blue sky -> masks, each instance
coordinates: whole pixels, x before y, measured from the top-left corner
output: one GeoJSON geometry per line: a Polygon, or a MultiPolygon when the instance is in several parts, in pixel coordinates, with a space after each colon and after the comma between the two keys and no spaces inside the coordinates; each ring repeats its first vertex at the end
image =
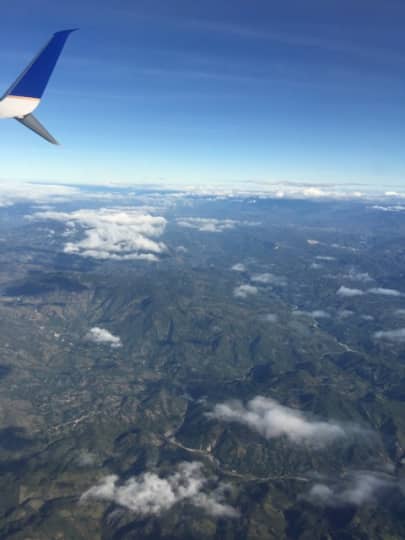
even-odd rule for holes
{"type": "Polygon", "coordinates": [[[88,1],[23,0],[3,6],[0,39],[0,84],[5,90],[54,31],[77,26],[81,30],[71,36],[36,115],[63,146],[52,147],[14,121],[0,121],[1,179],[97,183],[105,182],[204,183],[261,182],[355,183],[379,186],[405,186],[405,7],[404,1],[320,0],[275,2],[254,0],[212,1],[146,0],[88,1]]]}

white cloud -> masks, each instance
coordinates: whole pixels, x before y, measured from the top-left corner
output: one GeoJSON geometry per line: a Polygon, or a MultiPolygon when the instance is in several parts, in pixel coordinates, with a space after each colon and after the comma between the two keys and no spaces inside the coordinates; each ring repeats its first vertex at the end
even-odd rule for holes
{"type": "Polygon", "coordinates": [[[307,418],[298,410],[283,406],[273,399],[257,396],[245,405],[238,401],[228,402],[216,405],[212,413],[208,413],[209,417],[228,422],[235,422],[243,424],[256,431],[267,439],[285,437],[295,444],[309,443],[318,446],[322,446],[345,436],[347,431],[339,423],[312,420],[307,418]]]}
{"type": "Polygon", "coordinates": [[[330,314],[327,312],[323,310],[303,311],[305,310],[294,310],[292,313],[293,316],[306,316],[311,317],[317,319],[326,318],[330,318],[330,314]]]}
{"type": "Polygon", "coordinates": [[[383,288],[379,287],[381,288],[372,288],[368,290],[369,293],[379,295],[392,296],[399,297],[397,296],[402,296],[402,294],[399,290],[383,288]]]}
{"type": "Polygon", "coordinates": [[[316,256],[317,261],[318,260],[325,261],[332,261],[336,260],[336,257],[330,256],[316,256]]]}
{"type": "Polygon", "coordinates": [[[268,313],[268,314],[262,316],[261,319],[262,320],[266,322],[275,323],[278,321],[278,317],[277,315],[272,313],[268,313]]]}
{"type": "Polygon", "coordinates": [[[177,219],[177,223],[179,226],[198,230],[203,232],[218,233],[223,232],[227,230],[233,229],[237,226],[254,226],[259,224],[256,222],[240,221],[229,219],[200,218],[193,218],[181,218],[177,219]]]}
{"type": "Polygon", "coordinates": [[[254,282],[262,284],[271,284],[277,286],[285,286],[287,283],[286,278],[282,276],[278,276],[270,273],[263,273],[259,274],[256,274],[252,276],[251,280],[254,282]]]}
{"type": "Polygon", "coordinates": [[[246,272],[246,266],[242,263],[236,263],[238,264],[234,264],[231,268],[232,271],[241,272],[246,272]]]}
{"type": "Polygon", "coordinates": [[[233,293],[236,298],[242,298],[244,299],[251,295],[256,295],[258,292],[258,288],[254,286],[248,284],[244,284],[239,286],[235,288],[233,293]]]}
{"type": "Polygon", "coordinates": [[[338,295],[344,297],[350,297],[361,296],[365,294],[363,290],[353,288],[349,288],[344,286],[341,286],[336,293],[338,295]]]}
{"type": "Polygon", "coordinates": [[[308,314],[317,319],[320,318],[330,318],[330,314],[323,310],[315,310],[311,312],[308,314]]]}
{"type": "Polygon", "coordinates": [[[88,451],[84,450],[79,455],[77,459],[77,462],[80,467],[88,467],[92,466],[96,463],[97,459],[96,460],[96,455],[88,451]]]}
{"type": "Polygon", "coordinates": [[[401,205],[394,205],[386,206],[376,205],[371,207],[372,209],[385,212],[392,212],[396,213],[397,212],[401,212],[405,211],[405,206],[401,205]]]}
{"type": "Polygon", "coordinates": [[[218,483],[214,477],[210,479],[203,476],[203,465],[198,462],[182,462],[175,472],[165,478],[161,477],[154,473],[147,472],[137,477],[132,477],[123,484],[119,485],[119,478],[115,475],[111,475],[104,478],[96,485],[87,490],[81,497],[81,502],[85,502],[91,499],[97,499],[115,503],[120,506],[130,510],[139,516],[158,515],[169,510],[179,502],[186,501],[202,509],[207,513],[215,517],[224,517],[233,518],[238,516],[237,510],[224,502],[228,488],[226,484],[218,483]],[[217,486],[212,491],[207,491],[209,482],[216,482],[217,486]]]}
{"type": "Polygon", "coordinates": [[[85,235],[82,240],[71,241],[65,244],[64,252],[99,259],[124,260],[141,260],[154,261],[158,260],[158,255],[166,250],[165,244],[154,240],[163,234],[166,224],[165,218],[142,213],[136,209],[104,209],[94,210],[80,210],[68,213],[47,211],[35,213],[30,219],[52,220],[66,223],[71,236],[78,227],[85,235]]]}
{"type": "Polygon", "coordinates": [[[379,495],[390,489],[397,487],[397,481],[391,476],[387,474],[367,471],[357,471],[329,486],[323,483],[315,483],[308,494],[308,499],[315,504],[326,506],[340,506],[349,505],[359,506],[376,501],[379,495]]]}
{"type": "Polygon", "coordinates": [[[311,269],[322,269],[323,267],[323,265],[318,263],[312,263],[310,266],[311,269]]]}
{"type": "Polygon", "coordinates": [[[5,206],[10,206],[17,203],[24,203],[41,204],[66,202],[78,197],[81,193],[80,189],[61,185],[45,185],[24,183],[4,184],[0,183],[0,207],[5,206]]]}
{"type": "Polygon", "coordinates": [[[121,339],[117,336],[115,336],[107,330],[97,327],[92,327],[86,335],[86,339],[95,343],[104,344],[109,344],[113,348],[118,348],[122,346],[121,339]]]}
{"type": "Polygon", "coordinates": [[[395,312],[396,315],[401,316],[405,316],[405,309],[397,309],[395,312]]]}
{"type": "Polygon", "coordinates": [[[405,342],[405,328],[400,329],[384,331],[379,331],[374,333],[374,337],[377,339],[382,339],[390,341],[399,342],[405,342]]]}

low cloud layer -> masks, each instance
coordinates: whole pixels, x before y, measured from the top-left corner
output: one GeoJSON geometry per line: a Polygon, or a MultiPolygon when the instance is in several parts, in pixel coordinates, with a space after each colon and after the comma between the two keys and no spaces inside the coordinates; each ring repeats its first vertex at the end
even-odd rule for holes
{"type": "Polygon", "coordinates": [[[159,515],[169,510],[179,502],[186,501],[193,505],[202,509],[211,516],[233,518],[238,516],[237,510],[225,502],[228,486],[223,483],[219,483],[215,477],[207,478],[203,473],[203,464],[198,462],[183,462],[178,466],[176,471],[167,477],[163,478],[154,473],[145,473],[137,477],[132,477],[122,485],[116,475],[109,475],[104,478],[96,485],[87,490],[81,497],[81,502],[85,502],[90,499],[94,499],[112,502],[133,512],[139,516],[159,515]],[[211,484],[215,485],[210,489],[211,484]]]}
{"type": "Polygon", "coordinates": [[[122,346],[121,339],[117,336],[115,336],[107,330],[99,327],[92,327],[86,335],[86,339],[95,343],[104,344],[109,344],[113,348],[118,348],[122,346]]]}
{"type": "Polygon", "coordinates": [[[319,483],[314,484],[307,497],[312,503],[323,506],[331,506],[336,507],[350,505],[357,506],[361,506],[368,503],[376,502],[380,496],[389,491],[398,487],[397,479],[385,473],[366,471],[357,471],[348,474],[345,478],[331,484],[319,483]]]}
{"type": "Polygon", "coordinates": [[[158,256],[166,250],[166,245],[155,240],[163,234],[166,224],[165,218],[143,213],[139,210],[131,209],[106,209],[92,210],[77,210],[69,213],[48,211],[35,213],[30,219],[59,221],[65,223],[71,236],[80,231],[84,233],[84,238],[66,243],[64,247],[64,252],[90,258],[117,260],[143,260],[154,261],[158,260],[158,256]]]}
{"type": "Polygon", "coordinates": [[[103,191],[99,190],[88,190],[82,187],[76,187],[59,184],[49,184],[27,183],[14,182],[10,183],[6,182],[0,182],[0,207],[7,207],[16,204],[49,205],[58,204],[75,201],[94,200],[100,201],[123,200],[128,198],[128,194],[124,195],[116,191],[112,191],[107,189],[103,191]]]}
{"type": "Polygon", "coordinates": [[[293,443],[300,444],[306,443],[318,446],[323,446],[346,436],[346,428],[335,422],[319,421],[307,418],[298,410],[284,406],[272,399],[258,396],[245,405],[239,401],[226,402],[215,406],[212,413],[208,413],[209,417],[225,422],[236,422],[247,426],[267,439],[285,437],[293,443]]]}
{"type": "Polygon", "coordinates": [[[258,288],[254,286],[248,284],[244,284],[239,286],[234,289],[233,293],[236,298],[240,298],[244,299],[248,297],[249,296],[256,295],[258,292],[258,288]]]}

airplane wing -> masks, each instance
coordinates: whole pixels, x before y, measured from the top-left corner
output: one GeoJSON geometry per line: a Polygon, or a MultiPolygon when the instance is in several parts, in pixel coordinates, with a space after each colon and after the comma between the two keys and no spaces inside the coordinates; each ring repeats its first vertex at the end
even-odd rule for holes
{"type": "Polygon", "coordinates": [[[10,87],[3,96],[0,101],[0,118],[14,118],[55,145],[55,140],[31,113],[38,107],[47,85],[67,39],[74,30],[57,31],[10,87]]]}

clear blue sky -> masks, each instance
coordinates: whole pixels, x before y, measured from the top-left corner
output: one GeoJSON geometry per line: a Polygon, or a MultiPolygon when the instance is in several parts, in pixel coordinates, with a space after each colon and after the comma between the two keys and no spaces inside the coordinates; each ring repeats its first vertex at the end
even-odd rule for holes
{"type": "Polygon", "coordinates": [[[20,0],[2,5],[0,41],[0,84],[4,90],[54,31],[77,26],[81,30],[71,36],[36,115],[64,146],[54,148],[12,120],[0,121],[1,178],[73,182],[168,182],[179,181],[195,183],[242,180],[370,183],[378,186],[405,185],[405,3],[401,0],[284,0],[218,0],[214,1],[172,0],[62,0],[20,0]]]}

